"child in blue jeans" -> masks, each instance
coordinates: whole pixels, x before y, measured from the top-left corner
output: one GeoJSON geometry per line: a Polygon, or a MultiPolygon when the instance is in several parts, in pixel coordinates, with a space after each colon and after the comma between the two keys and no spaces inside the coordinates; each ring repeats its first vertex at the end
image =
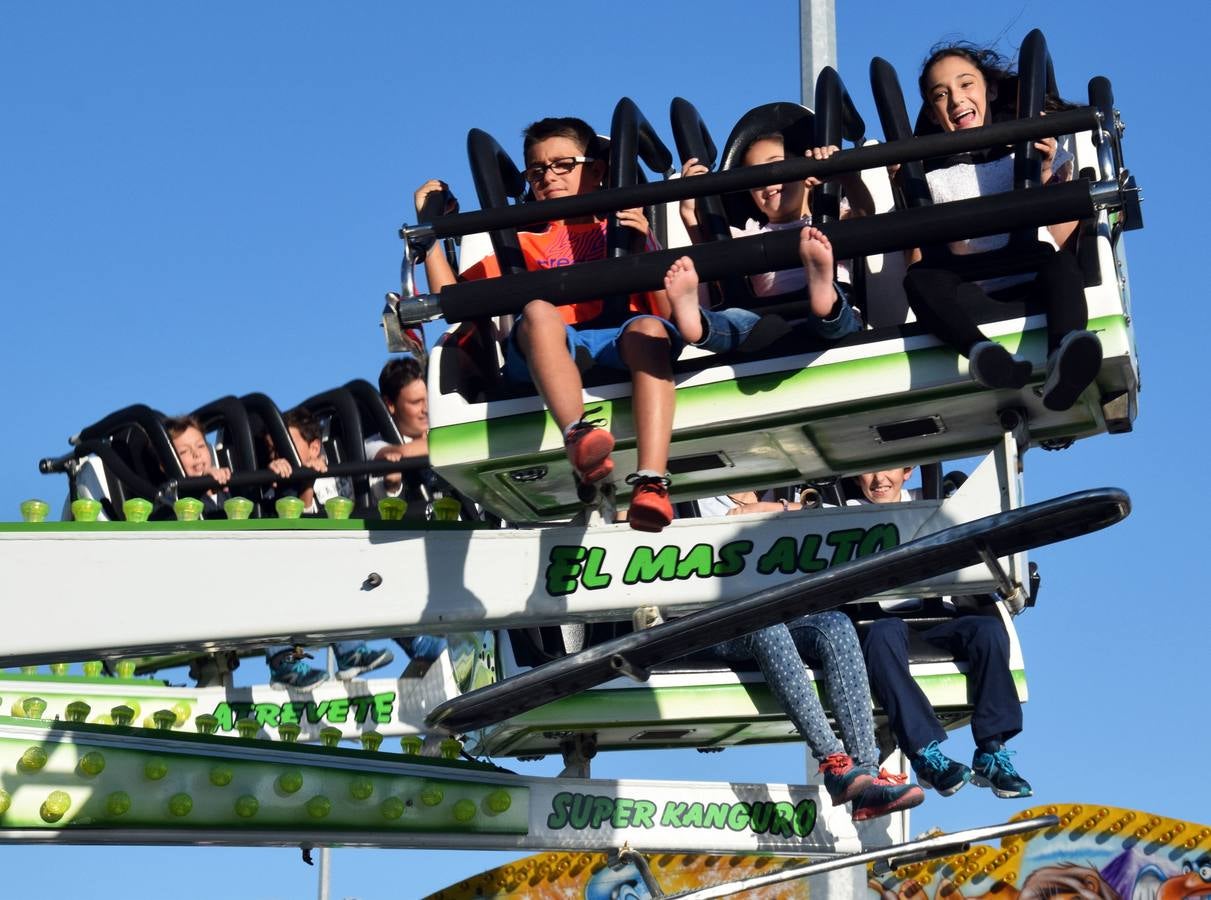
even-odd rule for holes
{"type": "MultiPolygon", "coordinates": [[[[759,216],[766,221],[749,220],[743,228],[731,228],[734,238],[792,228],[800,230],[800,257],[804,267],[749,276],[753,293],[763,298],[806,289],[808,321],[819,336],[834,341],[861,329],[861,321],[848,300],[850,275],[846,263],[835,266],[831,244],[822,231],[812,226],[810,189],[820,183],[816,178],[753,189],[750,194],[759,216]]],[[[700,306],[698,293],[699,279],[691,259],[682,256],[669,269],[664,283],[672,309],[672,319],[686,342],[717,353],[728,353],[743,345],[753,351],[786,333],[786,324],[778,317],[763,317],[754,311],[733,307],[713,311],[700,306]]],[[[741,158],[745,166],[773,163],[786,159],[785,138],[776,132],[754,139],[741,158]]],[[[873,213],[873,200],[859,177],[846,175],[842,180],[848,205],[843,207],[842,218],[873,213]]],[[[681,216],[692,241],[697,242],[696,205],[693,199],[681,203],[681,216]]],[[[707,168],[691,157],[682,168],[684,178],[707,173],[707,168]]],[[[821,161],[837,151],[836,146],[811,148],[807,154],[821,161]]]]}

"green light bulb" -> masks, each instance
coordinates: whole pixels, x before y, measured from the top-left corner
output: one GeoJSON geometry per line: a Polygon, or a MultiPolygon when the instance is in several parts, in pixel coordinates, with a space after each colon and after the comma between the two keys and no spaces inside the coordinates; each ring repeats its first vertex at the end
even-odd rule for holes
{"type": "Polygon", "coordinates": [[[8,791],[0,790],[0,816],[2,816],[9,808],[11,804],[11,796],[8,791]]]}
{"type": "Polygon", "coordinates": [[[230,767],[216,765],[211,768],[209,772],[209,780],[211,784],[217,787],[223,787],[229,785],[233,779],[233,773],[230,767]]]}
{"type": "Polygon", "coordinates": [[[49,513],[50,507],[46,502],[36,499],[31,499],[22,502],[20,505],[20,511],[23,521],[29,523],[41,522],[45,521],[49,513]]]}
{"type": "Polygon", "coordinates": [[[441,497],[436,499],[432,503],[432,518],[437,521],[458,521],[461,510],[461,503],[456,498],[450,497],[441,497]]]}
{"type": "Polygon", "coordinates": [[[89,751],[82,756],[78,764],[78,768],[82,775],[92,777],[98,775],[104,770],[106,763],[104,755],[98,751],[89,751]]]}
{"type": "Polygon", "coordinates": [[[47,704],[45,700],[39,697],[29,697],[22,700],[22,708],[26,717],[33,719],[42,719],[42,714],[46,711],[47,704]]]}
{"type": "Polygon", "coordinates": [[[46,752],[43,748],[35,746],[27,748],[23,753],[18,762],[18,766],[19,770],[29,773],[40,771],[46,764],[48,760],[48,756],[46,752]]]}
{"type": "Polygon", "coordinates": [[[91,660],[82,663],[83,674],[87,677],[95,678],[101,676],[103,669],[103,665],[102,661],[96,660],[91,660]]]}
{"type": "Polygon", "coordinates": [[[304,781],[302,773],[296,769],[290,769],[278,776],[275,783],[277,787],[282,793],[289,794],[293,794],[300,790],[304,781]]]}
{"type": "Polygon", "coordinates": [[[191,497],[184,497],[177,500],[173,505],[174,512],[178,521],[197,521],[202,519],[204,507],[202,501],[191,497]]]}
{"type": "Polygon", "coordinates": [[[123,502],[123,513],[126,521],[130,523],[142,523],[147,521],[153,509],[153,504],[144,498],[132,497],[123,502]]]}
{"type": "Polygon", "coordinates": [[[254,796],[248,795],[243,795],[235,801],[234,810],[237,815],[242,818],[251,818],[258,812],[259,806],[259,802],[254,796]]]}
{"type": "Polygon", "coordinates": [[[135,660],[131,659],[121,659],[114,664],[117,677],[123,679],[130,679],[134,677],[137,664],[135,660]]]}
{"type": "Polygon", "coordinates": [[[443,759],[451,760],[455,760],[459,758],[462,747],[461,742],[456,738],[446,738],[441,741],[440,746],[440,752],[443,759]]]}
{"type": "Polygon", "coordinates": [[[173,816],[182,817],[187,815],[191,812],[193,804],[191,796],[186,793],[179,793],[172,796],[168,803],[168,810],[173,816]]]}
{"type": "Polygon", "coordinates": [[[325,747],[334,748],[338,746],[342,735],[341,729],[333,726],[326,726],[320,730],[320,738],[321,742],[325,747]]]}
{"type": "Polygon", "coordinates": [[[153,781],[157,781],[162,779],[168,774],[168,765],[162,758],[154,757],[144,764],[144,774],[146,778],[153,781]]]}
{"type": "Polygon", "coordinates": [[[381,803],[379,808],[382,816],[388,820],[397,820],[402,816],[405,810],[405,805],[402,800],[396,797],[389,797],[381,803]]]}
{"type": "Polygon", "coordinates": [[[71,803],[70,795],[63,791],[57,790],[50,793],[39,809],[39,814],[43,821],[53,824],[59,821],[66,813],[70,807],[71,803]]]}
{"type": "Polygon", "coordinates": [[[86,721],[91,709],[90,705],[82,701],[77,700],[68,704],[65,710],[65,716],[69,722],[81,723],[86,721]]]}
{"type": "Polygon", "coordinates": [[[378,505],[381,520],[394,521],[402,520],[406,513],[408,506],[407,501],[401,498],[393,497],[385,497],[379,500],[378,505]]]}
{"type": "Polygon", "coordinates": [[[128,705],[119,705],[112,708],[110,712],[113,723],[117,726],[129,726],[133,720],[136,711],[128,705]]]}
{"type": "Polygon", "coordinates": [[[194,721],[197,732],[201,734],[212,735],[216,733],[219,725],[218,719],[213,715],[206,712],[195,717],[194,721]]]}
{"type": "Polygon", "coordinates": [[[52,675],[59,676],[64,676],[68,674],[69,668],[69,663],[63,662],[57,662],[49,664],[49,668],[52,675]]]}
{"type": "Polygon", "coordinates": [[[72,514],[74,520],[80,522],[93,522],[97,521],[102,510],[101,503],[97,500],[90,498],[79,498],[71,503],[70,507],[72,514]]]}
{"type": "Polygon", "coordinates": [[[419,755],[423,746],[423,739],[417,735],[406,735],[401,738],[401,747],[404,754],[409,755],[419,755]]]}
{"type": "Polygon", "coordinates": [[[370,752],[375,752],[379,750],[383,740],[383,736],[376,731],[369,731],[361,734],[360,738],[363,750],[370,752]]]}
{"type": "Polygon", "coordinates": [[[249,518],[253,509],[253,502],[247,498],[236,496],[230,498],[224,502],[223,507],[228,520],[245,520],[249,518]]]}
{"type": "Polygon", "coordinates": [[[503,789],[498,789],[493,791],[487,796],[486,801],[489,811],[493,814],[499,814],[508,810],[511,805],[511,798],[508,792],[503,789]]]}
{"type": "Polygon", "coordinates": [[[329,498],[324,504],[325,511],[328,518],[336,520],[343,520],[348,519],[352,511],[354,505],[351,499],[341,496],[329,498]]]}
{"type": "Polygon", "coordinates": [[[237,732],[240,738],[245,739],[252,739],[256,738],[260,728],[259,722],[253,718],[241,718],[235,722],[237,732]]]}
{"type": "Polygon", "coordinates": [[[463,798],[455,803],[453,810],[453,816],[455,820],[461,823],[466,823],[471,821],[475,816],[477,811],[475,803],[472,800],[463,798]]]}
{"type": "Polygon", "coordinates": [[[444,795],[440,788],[434,786],[430,786],[423,789],[420,795],[421,802],[426,806],[433,807],[439,805],[442,801],[444,795]]]}
{"type": "Polygon", "coordinates": [[[330,813],[332,804],[328,798],[322,795],[317,795],[308,800],[305,805],[306,811],[311,818],[318,819],[325,818],[330,813]]]}
{"type": "Polygon", "coordinates": [[[114,817],[119,817],[125,814],[131,807],[131,797],[126,791],[117,791],[112,793],[107,797],[105,806],[107,815],[114,817]]]}
{"type": "Polygon", "coordinates": [[[154,712],[152,718],[155,728],[162,731],[166,731],[171,730],[177,721],[177,717],[174,711],[167,709],[162,709],[154,712]]]}
{"type": "Polygon", "coordinates": [[[278,733],[279,737],[283,742],[292,743],[296,743],[301,731],[301,727],[296,723],[283,723],[278,726],[278,733]]]}
{"type": "Polygon", "coordinates": [[[275,502],[275,510],[280,519],[297,519],[301,518],[304,508],[304,504],[300,498],[293,496],[278,498],[275,502]]]}
{"type": "Polygon", "coordinates": [[[374,784],[369,778],[361,777],[356,777],[350,782],[349,789],[350,796],[356,800],[366,800],[373,794],[374,784]]]}

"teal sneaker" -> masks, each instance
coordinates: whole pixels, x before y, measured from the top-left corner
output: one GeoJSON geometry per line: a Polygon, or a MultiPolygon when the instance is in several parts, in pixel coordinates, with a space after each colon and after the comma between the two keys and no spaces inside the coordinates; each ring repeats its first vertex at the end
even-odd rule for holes
{"type": "Polygon", "coordinates": [[[943,796],[951,796],[960,790],[972,777],[972,769],[942,754],[938,741],[932,741],[917,754],[910,757],[910,763],[920,785],[934,790],[943,796]]]}
{"type": "Polygon", "coordinates": [[[1015,752],[1002,747],[991,753],[977,749],[973,757],[971,782],[977,786],[990,788],[996,796],[1006,799],[1023,798],[1032,796],[1033,792],[1030,784],[1016,771],[1009,758],[1015,752]]]}
{"type": "Polygon", "coordinates": [[[337,654],[336,659],[338,669],[337,678],[341,680],[350,680],[363,673],[383,667],[391,663],[394,657],[392,652],[384,648],[374,649],[364,644],[347,653],[337,654]]]}
{"type": "Polygon", "coordinates": [[[310,690],[328,678],[327,673],[314,668],[301,658],[295,658],[292,651],[287,650],[277,654],[269,661],[271,686],[282,689],[295,690],[310,690]]]}

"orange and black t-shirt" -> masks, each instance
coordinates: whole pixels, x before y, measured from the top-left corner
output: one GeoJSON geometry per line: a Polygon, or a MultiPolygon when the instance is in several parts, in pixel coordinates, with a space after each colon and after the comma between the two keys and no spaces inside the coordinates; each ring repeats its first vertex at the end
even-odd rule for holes
{"type": "MultiPolygon", "coordinates": [[[[606,220],[596,222],[570,225],[561,222],[551,223],[543,232],[518,232],[518,238],[528,271],[535,271],[603,259],[606,254],[606,220]]],[[[556,307],[566,322],[574,326],[592,326],[593,320],[602,315],[605,303],[601,300],[589,300],[556,307]]],[[[500,269],[495,254],[490,254],[472,265],[460,275],[468,280],[500,276],[500,269]]],[[[657,308],[650,294],[645,292],[629,295],[628,311],[638,314],[654,313],[657,308]]],[[[649,233],[645,250],[660,249],[658,244],[649,233]]]]}

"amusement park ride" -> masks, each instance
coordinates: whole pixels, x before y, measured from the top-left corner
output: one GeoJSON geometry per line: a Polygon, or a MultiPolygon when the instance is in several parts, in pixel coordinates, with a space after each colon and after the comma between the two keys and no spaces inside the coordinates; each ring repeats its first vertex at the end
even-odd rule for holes
{"type": "MultiPolygon", "coordinates": [[[[540,203],[523,202],[524,182],[509,155],[484,131],[471,131],[467,150],[482,209],[405,226],[402,288],[383,311],[389,350],[424,353],[415,326],[440,316],[450,325],[429,358],[430,454],[426,464],[366,461],[364,436],[400,437],[374,388],[355,381],[304,403],[325,424],[330,473],[353,480],[353,517],[276,519],[259,430],[290,458],[294,451],[278,408],[262,394],[222,398],[196,411],[253,511],[247,519],[170,521],[174,501],[216,487],[212,478],[186,478],[156,410],[129,406],[80,431],[69,454],[41,465],[69,477],[71,499],[99,499],[102,520],[0,524],[7,595],[43,601],[8,605],[0,662],[23,670],[0,677],[0,840],[11,842],[498,848],[544,853],[451,889],[444,896],[547,896],[581,878],[587,897],[715,897],[782,884],[837,867],[869,864],[883,894],[904,895],[908,881],[1017,887],[1031,870],[1028,850],[1059,835],[1099,841],[1097,854],[1160,853],[1129,872],[1158,886],[1204,874],[1211,830],[1106,807],[1040,807],[1006,825],[908,842],[907,815],[860,834],[818,786],[592,780],[596,751],[677,747],[709,749],[798,739],[756,672],[723,665],[704,651],[723,640],[807,613],[850,604],[859,623],[879,614],[875,599],[926,598],[913,625],[937,621],[946,595],[984,595],[1011,635],[1011,667],[1023,701],[1026,675],[1012,619],[1032,605],[1039,583],[1026,551],[1115,524],[1131,509],[1126,494],[1106,487],[1023,506],[1022,457],[1030,446],[1059,449],[1090,435],[1131,431],[1139,386],[1124,249],[1125,232],[1141,226],[1138,188],[1123,162],[1120,120],[1105,78],[1090,81],[1087,106],[1040,116],[1052,66],[1041,34],[1033,32],[1021,49],[1018,119],[960,133],[914,138],[894,71],[876,58],[870,75],[886,141],[872,142],[835,70],[822,71],[813,111],[785,102],[753,109],[719,152],[691,103],[673,100],[670,124],[679,156],[712,162],[711,175],[673,179],[673,156],[632,101],[623,98],[611,123],[609,189],[540,203]],[[821,187],[813,204],[838,256],[863,260],[855,289],[868,329],[828,346],[797,331],[759,352],[717,356],[688,349],[676,364],[676,410],[669,463],[679,518],[657,537],[613,523],[630,498],[623,483],[586,491],[568,464],[559,432],[537,395],[499,378],[501,327],[533,296],[560,303],[658,288],[671,260],[687,254],[728,304],[753,306],[743,275],[799,265],[793,231],[731,239],[732,195],[765,184],[858,171],[877,201],[877,215],[838,222],[833,187],[821,187]],[[1047,359],[1043,315],[1031,300],[977,311],[984,332],[1034,366],[1023,389],[990,391],[969,379],[965,363],[905,314],[902,249],[1076,220],[1090,324],[1104,351],[1099,377],[1068,411],[1052,412],[1039,399],[1047,359]],[[447,634],[450,649],[421,677],[325,683],[310,693],[231,685],[234,656],[260,647],[422,634],[447,634]],[[1079,177],[1040,191],[1037,160],[1027,148],[1014,192],[935,206],[911,188],[894,197],[885,167],[902,165],[906,185],[921,182],[921,159],[1068,135],[1079,177]],[[611,227],[606,260],[533,273],[516,264],[518,227],[644,205],[667,250],[633,255],[625,228],[611,227]],[[807,483],[824,509],[710,519],[697,517],[695,501],[733,491],[807,483]],[[452,255],[458,238],[462,268],[494,251],[506,274],[424,295],[414,287],[414,262],[435,239],[452,255]],[[904,504],[845,506],[846,475],[904,465],[921,466],[924,499],[904,504]],[[739,151],[755,134],[811,128],[816,145],[851,145],[830,157],[739,167],[739,151]],[[407,516],[391,521],[371,517],[369,477],[402,469],[408,486],[407,516]],[[560,753],[568,766],[559,778],[529,777],[485,760],[560,753]],[[709,241],[689,247],[667,205],[693,196],[709,241]],[[173,577],[178,571],[240,571],[240,591],[173,577]],[[188,660],[199,685],[179,688],[146,675],[188,660]],[[969,477],[944,472],[942,461],[984,456],[969,477]],[[1003,837],[1002,850],[971,844],[1003,837]],[[60,624],[41,627],[48,606],[60,624]]],[[[914,645],[911,670],[948,728],[970,720],[964,664],[914,645]]],[[[636,467],[630,386],[607,372],[585,372],[586,399],[617,440],[617,471],[636,467]]],[[[762,300],[767,311],[792,308],[786,297],[762,300]]]]}

